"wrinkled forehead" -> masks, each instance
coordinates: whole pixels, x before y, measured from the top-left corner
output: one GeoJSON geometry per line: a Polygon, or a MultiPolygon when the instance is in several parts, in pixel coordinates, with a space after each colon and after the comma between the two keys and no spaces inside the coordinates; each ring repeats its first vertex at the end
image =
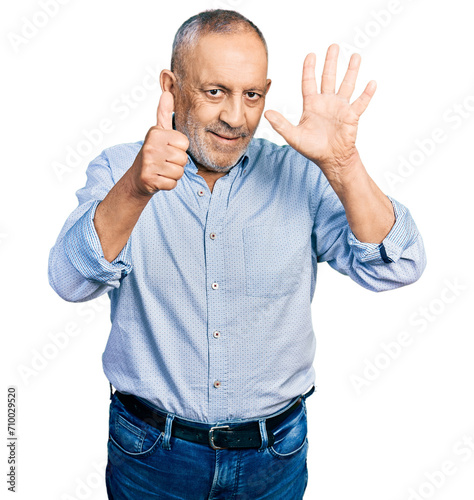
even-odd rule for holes
{"type": "Polygon", "coordinates": [[[190,85],[197,86],[212,82],[234,87],[239,86],[251,88],[256,85],[261,86],[265,84],[267,73],[267,57],[265,48],[259,37],[254,32],[244,31],[239,33],[229,34],[208,34],[201,37],[195,46],[187,52],[186,57],[187,78],[190,85]]]}

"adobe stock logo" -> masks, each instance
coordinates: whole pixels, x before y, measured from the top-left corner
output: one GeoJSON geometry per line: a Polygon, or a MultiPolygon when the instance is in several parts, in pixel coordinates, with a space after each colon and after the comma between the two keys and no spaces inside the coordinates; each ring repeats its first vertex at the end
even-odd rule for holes
{"type": "Polygon", "coordinates": [[[451,447],[450,459],[443,460],[434,470],[425,471],[421,482],[415,487],[410,487],[408,492],[409,496],[406,500],[427,500],[433,498],[437,498],[437,493],[449,482],[451,477],[462,471],[465,464],[473,460],[474,454],[474,435],[465,433],[451,447]]]}
{"type": "Polygon", "coordinates": [[[69,4],[70,0],[40,0],[38,3],[40,7],[31,17],[30,19],[24,16],[21,19],[21,26],[18,33],[10,32],[6,35],[14,52],[17,53],[33,39],[47,26],[52,18],[56,17],[60,10],[60,6],[69,4]]]}
{"type": "Polygon", "coordinates": [[[239,6],[243,3],[243,0],[213,0],[212,4],[212,8],[215,9],[234,9],[239,6]]]}
{"type": "Polygon", "coordinates": [[[361,25],[354,27],[354,34],[351,42],[341,42],[340,46],[345,56],[349,57],[353,52],[357,52],[362,49],[366,49],[372,42],[376,38],[386,29],[392,24],[393,19],[401,13],[404,8],[404,4],[412,2],[414,0],[406,0],[402,2],[401,0],[389,0],[384,9],[370,11],[370,18],[361,25]]]}
{"type": "Polygon", "coordinates": [[[159,89],[159,78],[161,70],[164,66],[162,62],[158,62],[155,67],[148,66],[144,69],[144,73],[140,81],[127,90],[123,92],[112,101],[109,108],[109,114],[99,119],[94,127],[82,130],[82,133],[74,144],[69,144],[64,148],[63,157],[59,160],[55,160],[51,162],[51,168],[60,184],[72,173],[82,170],[78,167],[82,166],[86,158],[90,157],[94,150],[103,144],[108,134],[111,134],[121,122],[128,118],[130,114],[157,90],[159,89]]]}
{"type": "Polygon", "coordinates": [[[71,351],[70,345],[74,346],[76,339],[88,330],[87,325],[91,324],[96,318],[105,314],[109,306],[109,299],[106,294],[86,303],[79,303],[76,305],[75,312],[78,318],[67,322],[59,331],[50,331],[43,338],[42,344],[32,349],[30,348],[25,361],[17,365],[17,370],[25,386],[34,382],[54,364],[56,360],[64,355],[70,355],[71,351]]]}
{"type": "Polygon", "coordinates": [[[397,165],[393,168],[384,172],[385,179],[393,191],[397,185],[405,183],[406,180],[417,172],[428,159],[434,155],[440,145],[448,140],[453,131],[460,129],[465,122],[471,117],[474,111],[474,95],[467,95],[461,102],[457,101],[442,112],[442,124],[433,128],[430,132],[423,137],[414,140],[415,147],[403,155],[399,155],[397,165]]]}
{"type": "Polygon", "coordinates": [[[380,378],[406,351],[413,344],[417,337],[409,330],[414,329],[417,334],[427,331],[430,325],[435,322],[448,311],[452,306],[467,290],[468,286],[455,278],[444,280],[443,286],[436,296],[423,305],[419,305],[417,309],[409,316],[408,321],[410,329],[403,330],[387,342],[379,343],[380,348],[374,356],[363,359],[363,365],[358,373],[352,373],[349,377],[350,383],[358,396],[380,378]]]}
{"type": "Polygon", "coordinates": [[[104,478],[107,465],[107,461],[106,459],[99,462],[92,462],[92,468],[85,477],[75,479],[74,491],[73,494],[65,493],[61,495],[61,500],[86,500],[93,496],[96,497],[95,493],[98,491],[105,492],[104,478]]]}

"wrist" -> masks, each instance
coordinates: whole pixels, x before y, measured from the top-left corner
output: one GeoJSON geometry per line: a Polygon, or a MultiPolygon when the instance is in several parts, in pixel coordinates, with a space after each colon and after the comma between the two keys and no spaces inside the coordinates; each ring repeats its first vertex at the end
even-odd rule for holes
{"type": "Polygon", "coordinates": [[[315,162],[322,171],[336,192],[342,192],[356,181],[360,181],[368,175],[358,153],[357,149],[354,147],[353,151],[345,155],[331,157],[321,161],[315,162]]]}
{"type": "Polygon", "coordinates": [[[134,163],[124,175],[121,180],[123,183],[123,191],[130,200],[139,204],[148,202],[153,195],[153,194],[146,190],[146,188],[138,182],[142,168],[141,168],[142,156],[141,158],[141,151],[136,158],[134,163]]]}

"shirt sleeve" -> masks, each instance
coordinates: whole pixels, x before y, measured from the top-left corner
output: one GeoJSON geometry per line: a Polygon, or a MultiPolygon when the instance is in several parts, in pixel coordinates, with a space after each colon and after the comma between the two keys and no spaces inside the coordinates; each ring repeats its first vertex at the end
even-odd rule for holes
{"type": "Polygon", "coordinates": [[[318,182],[320,197],[316,196],[316,212],[313,229],[313,247],[318,262],[327,261],[329,265],[339,272],[348,276],[363,287],[373,291],[382,291],[399,287],[415,282],[420,277],[426,266],[426,257],[422,238],[408,208],[389,196],[395,215],[395,223],[381,244],[360,242],[352,232],[346,218],[344,207],[322,173],[318,182]]]}
{"type": "Polygon", "coordinates": [[[132,268],[130,257],[130,238],[115,260],[111,262],[106,260],[93,221],[97,207],[102,200],[113,186],[114,182],[106,152],[102,154],[90,163],[87,170],[87,185],[76,193],[79,203],[78,207],[71,214],[64,225],[54,246],[50,251],[48,271],[49,282],[53,289],[64,299],[73,302],[80,302],[93,299],[115,288],[119,287],[123,279],[131,272],[132,268]]]}

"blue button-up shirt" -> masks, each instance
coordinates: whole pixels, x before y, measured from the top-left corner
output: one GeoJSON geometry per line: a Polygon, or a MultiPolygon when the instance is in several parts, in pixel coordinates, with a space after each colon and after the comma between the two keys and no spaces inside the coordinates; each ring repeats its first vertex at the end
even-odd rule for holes
{"type": "Polygon", "coordinates": [[[69,301],[86,301],[108,292],[111,302],[111,331],[102,359],[106,377],[120,391],[141,397],[157,407],[183,417],[208,423],[265,416],[277,411],[311,387],[315,380],[313,364],[316,343],[311,319],[311,304],[314,293],[318,262],[327,261],[330,266],[371,290],[380,291],[406,285],[418,279],[426,265],[422,240],[407,208],[391,198],[397,220],[382,244],[362,243],[351,232],[341,203],[319,168],[289,146],[279,146],[262,139],[253,139],[246,153],[230,171],[215,182],[212,193],[190,157],[175,190],[157,192],[144,209],[125,247],[112,263],[105,259],[93,222],[97,205],[132,164],[143,142],[119,145],[105,150],[87,167],[87,185],[76,193],[80,204],[67,220],[50,254],[49,267],[50,284],[60,296],[69,301]]]}

